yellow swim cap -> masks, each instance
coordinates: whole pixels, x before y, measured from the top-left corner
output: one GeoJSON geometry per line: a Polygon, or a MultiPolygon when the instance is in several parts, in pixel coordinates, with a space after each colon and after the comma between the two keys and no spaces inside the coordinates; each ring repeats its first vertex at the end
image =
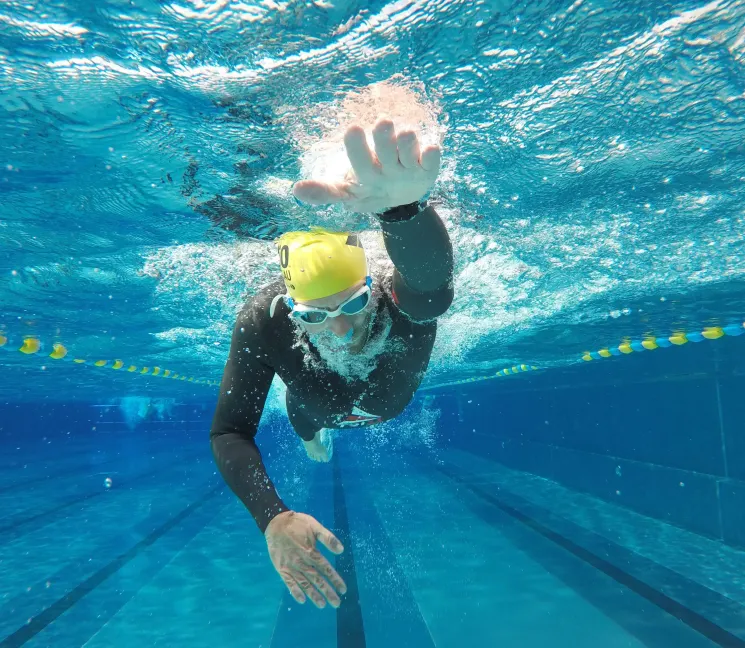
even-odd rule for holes
{"type": "Polygon", "coordinates": [[[290,296],[295,300],[304,301],[324,298],[345,290],[364,279],[368,273],[364,250],[356,234],[333,232],[319,228],[315,228],[310,231],[291,232],[283,234],[276,242],[285,285],[290,296]]]}

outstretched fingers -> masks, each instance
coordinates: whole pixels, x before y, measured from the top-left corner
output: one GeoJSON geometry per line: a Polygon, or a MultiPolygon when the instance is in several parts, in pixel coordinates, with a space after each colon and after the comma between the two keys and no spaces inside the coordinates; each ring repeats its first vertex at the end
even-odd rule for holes
{"type": "Polygon", "coordinates": [[[292,569],[292,573],[288,575],[288,580],[283,575],[283,580],[287,583],[290,578],[295,585],[295,589],[300,590],[300,595],[303,599],[296,597],[296,590],[290,589],[291,595],[300,603],[304,603],[307,597],[319,608],[324,608],[326,604],[326,600],[316,588],[307,574],[305,568],[299,565],[292,569]]]}
{"type": "Polygon", "coordinates": [[[398,146],[398,154],[399,160],[402,166],[408,169],[416,168],[419,164],[420,156],[420,149],[418,139],[416,133],[411,130],[406,130],[399,133],[397,140],[398,146]]]}
{"type": "MultiPolygon", "coordinates": [[[[330,582],[336,590],[343,595],[347,590],[346,584],[339,574],[325,557],[316,548],[308,555],[308,560],[316,570],[330,582]]],[[[334,534],[319,523],[314,529],[316,539],[332,552],[338,555],[344,551],[343,545],[334,534]]]]}
{"type": "Polygon", "coordinates": [[[307,565],[303,570],[303,574],[312,584],[316,590],[320,591],[323,595],[333,607],[337,607],[340,605],[341,601],[337,593],[327,580],[322,577],[313,565],[307,565]]]}
{"type": "Polygon", "coordinates": [[[346,130],[344,141],[348,157],[357,178],[363,183],[373,181],[378,174],[379,164],[373,153],[369,147],[364,129],[359,126],[352,126],[346,130]]]}
{"type": "Polygon", "coordinates": [[[309,562],[313,567],[333,585],[333,587],[343,595],[347,590],[346,584],[339,574],[325,557],[319,552],[316,551],[311,553],[309,562]]]}
{"type": "Polygon", "coordinates": [[[302,589],[291,573],[287,571],[283,571],[279,574],[293,597],[299,604],[304,604],[306,600],[306,597],[302,589]]]}

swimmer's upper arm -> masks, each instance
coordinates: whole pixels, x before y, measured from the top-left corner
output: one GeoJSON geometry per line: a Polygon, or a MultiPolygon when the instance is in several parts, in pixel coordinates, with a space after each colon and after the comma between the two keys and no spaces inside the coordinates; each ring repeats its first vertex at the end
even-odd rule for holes
{"type": "Polygon", "coordinates": [[[234,432],[251,438],[255,436],[265,403],[266,398],[275,373],[269,361],[269,357],[264,346],[253,309],[247,307],[239,315],[234,326],[229,354],[222,377],[216,410],[211,431],[212,436],[234,432]]]}

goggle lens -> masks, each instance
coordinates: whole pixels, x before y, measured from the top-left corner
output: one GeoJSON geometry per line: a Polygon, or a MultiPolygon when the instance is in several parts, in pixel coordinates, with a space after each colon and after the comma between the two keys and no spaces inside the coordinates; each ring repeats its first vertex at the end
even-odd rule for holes
{"type": "Polygon", "coordinates": [[[313,311],[309,312],[303,312],[299,313],[299,318],[303,321],[307,323],[314,324],[319,324],[323,322],[327,317],[326,313],[321,311],[313,311]]]}
{"type": "MultiPolygon", "coordinates": [[[[366,308],[371,298],[370,290],[366,290],[364,293],[344,303],[341,307],[341,312],[347,315],[354,315],[360,312],[366,308]]],[[[310,324],[321,324],[327,319],[328,313],[319,309],[318,311],[304,311],[298,312],[298,317],[303,321],[310,324]]]]}
{"type": "Polygon", "coordinates": [[[342,307],[342,313],[349,315],[353,315],[362,311],[367,305],[370,299],[370,293],[368,291],[345,303],[342,307]]]}

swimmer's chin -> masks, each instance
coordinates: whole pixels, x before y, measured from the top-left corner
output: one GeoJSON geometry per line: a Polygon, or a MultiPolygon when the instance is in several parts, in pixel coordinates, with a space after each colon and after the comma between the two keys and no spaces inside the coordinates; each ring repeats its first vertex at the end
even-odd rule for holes
{"type": "Polygon", "coordinates": [[[361,353],[364,347],[364,344],[361,344],[357,345],[349,345],[346,349],[345,347],[344,352],[350,355],[357,355],[361,353]]]}
{"type": "Polygon", "coordinates": [[[364,342],[358,342],[354,341],[342,345],[331,347],[327,347],[328,351],[338,354],[345,355],[355,355],[360,354],[364,347],[364,342]]]}

